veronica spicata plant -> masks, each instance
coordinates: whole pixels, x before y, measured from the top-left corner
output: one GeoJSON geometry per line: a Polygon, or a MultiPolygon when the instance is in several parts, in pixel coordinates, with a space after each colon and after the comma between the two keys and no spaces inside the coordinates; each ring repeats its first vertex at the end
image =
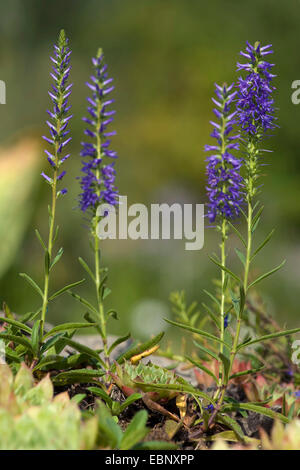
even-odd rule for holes
{"type": "Polygon", "coordinates": [[[210,258],[221,268],[222,276],[218,295],[209,294],[219,312],[217,316],[215,308],[207,310],[216,327],[219,334],[214,335],[190,324],[170,322],[202,337],[204,344],[196,344],[200,351],[200,357],[208,357],[219,364],[219,376],[198,361],[190,358],[191,362],[213,378],[217,385],[210,408],[211,415],[206,425],[210,426],[214,420],[220,419],[220,413],[242,409],[255,411],[286,422],[286,417],[278,414],[267,408],[249,403],[229,403],[225,394],[229,381],[237,377],[255,373],[258,369],[243,370],[236,373],[232,372],[235,357],[246,347],[264,341],[298,332],[300,328],[268,334],[253,339],[247,336],[240,341],[241,324],[247,309],[247,296],[249,289],[278,270],[283,264],[249,282],[250,266],[256,256],[271,238],[273,230],[257,248],[253,248],[253,235],[260,220],[263,208],[256,199],[260,191],[259,177],[263,151],[262,143],[268,131],[276,129],[276,123],[273,94],[274,88],[272,81],[275,76],[271,72],[273,65],[264,58],[273,52],[270,45],[262,46],[258,42],[253,46],[247,42],[246,52],[240,52],[247,61],[246,65],[238,63],[238,71],[242,71],[246,76],[239,78],[233,92],[234,86],[216,86],[217,100],[213,99],[216,106],[215,112],[218,122],[212,122],[214,129],[212,135],[217,141],[216,145],[206,146],[205,150],[211,153],[207,160],[207,172],[208,180],[207,189],[209,201],[207,217],[221,234],[221,258],[210,258]],[[244,269],[243,276],[236,274],[228,267],[226,245],[229,230],[235,233],[242,243],[245,252],[235,249],[244,269]],[[236,224],[235,219],[240,216],[246,219],[247,233],[245,238],[236,224]],[[226,301],[230,305],[227,311],[225,307],[226,301]],[[219,351],[214,347],[217,342],[219,351]]]}
{"type": "MultiPolygon", "coordinates": [[[[94,267],[92,271],[83,259],[78,259],[95,284],[97,304],[96,308],[88,303],[90,315],[97,324],[97,328],[103,340],[103,348],[107,366],[109,352],[107,341],[107,321],[109,316],[116,317],[116,312],[112,310],[105,312],[103,302],[110,292],[106,286],[107,270],[100,266],[100,242],[97,232],[97,226],[102,217],[106,217],[106,212],[102,216],[98,215],[98,210],[102,203],[116,205],[118,201],[118,191],[115,185],[115,177],[114,160],[117,156],[116,152],[110,149],[111,138],[117,132],[108,130],[108,126],[113,122],[114,111],[109,108],[114,101],[108,95],[115,89],[111,84],[113,79],[108,77],[107,68],[102,50],[99,49],[96,57],[92,59],[93,73],[90,78],[90,82],[86,83],[92,95],[87,98],[88,104],[88,116],[82,119],[88,125],[84,131],[89,141],[82,142],[82,149],[80,154],[83,159],[82,175],[80,182],[82,192],[79,197],[79,204],[82,211],[88,214],[90,231],[93,242],[94,260],[94,267]]],[[[71,294],[86,306],[87,302],[75,294],[71,294]]]]}

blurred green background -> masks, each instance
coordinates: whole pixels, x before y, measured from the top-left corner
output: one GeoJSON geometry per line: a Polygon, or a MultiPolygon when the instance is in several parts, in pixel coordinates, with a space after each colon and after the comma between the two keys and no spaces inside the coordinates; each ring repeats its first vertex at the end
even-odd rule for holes
{"type": "MultiPolygon", "coordinates": [[[[128,196],[129,203],[174,202],[205,203],[205,165],[204,144],[211,142],[209,121],[212,117],[212,96],[215,82],[234,81],[237,77],[235,64],[247,40],[273,44],[275,53],[272,59],[276,64],[276,100],[280,127],[265,145],[274,151],[269,157],[261,200],[265,203],[264,223],[259,230],[260,239],[275,226],[276,230],[273,242],[257,260],[257,272],[264,272],[287,258],[287,263],[282,271],[260,285],[266,303],[282,325],[298,325],[298,307],[300,248],[300,169],[299,146],[300,107],[291,103],[291,83],[300,77],[299,33],[300,0],[254,0],[247,2],[212,0],[208,2],[196,0],[97,0],[75,1],[1,0],[0,79],[5,81],[7,89],[7,105],[1,105],[0,210],[1,215],[0,280],[0,295],[15,312],[22,313],[36,309],[39,300],[17,273],[26,271],[42,284],[43,258],[33,231],[37,226],[45,237],[47,229],[47,204],[50,196],[48,187],[39,175],[46,164],[41,136],[45,131],[46,109],[50,106],[48,97],[50,64],[49,57],[60,28],[65,28],[72,48],[73,82],[72,158],[68,160],[66,183],[69,189],[67,197],[59,204],[57,221],[61,228],[59,242],[65,249],[63,260],[57,267],[52,282],[53,290],[84,276],[76,257],[90,258],[88,234],[82,214],[76,209],[79,187],[75,177],[80,173],[81,160],[78,155],[83,134],[82,117],[85,113],[87,91],[84,84],[90,73],[90,59],[100,45],[104,49],[110,72],[115,79],[116,118],[115,124],[118,134],[113,144],[119,155],[117,166],[117,181],[121,194],[128,196]]],[[[163,317],[171,315],[168,300],[169,292],[175,289],[185,289],[189,299],[201,302],[203,288],[209,288],[215,270],[207,256],[216,248],[217,240],[213,231],[207,228],[205,235],[205,247],[200,251],[185,251],[182,241],[104,241],[103,246],[103,262],[110,269],[109,284],[114,292],[107,303],[118,310],[120,322],[111,321],[109,330],[114,333],[130,331],[141,338],[160,329],[163,317]]],[[[50,307],[48,318],[51,322],[82,318],[82,307],[66,295],[50,307]]],[[[93,297],[92,288],[87,282],[79,292],[93,297]]]]}

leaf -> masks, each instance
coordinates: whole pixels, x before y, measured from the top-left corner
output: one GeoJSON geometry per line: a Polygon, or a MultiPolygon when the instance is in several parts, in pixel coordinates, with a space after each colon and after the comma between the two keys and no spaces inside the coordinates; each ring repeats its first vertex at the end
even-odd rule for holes
{"type": "Polygon", "coordinates": [[[111,317],[116,320],[119,320],[118,314],[117,314],[116,310],[112,309],[110,309],[107,313],[107,317],[111,317]]]}
{"type": "Polygon", "coordinates": [[[113,401],[110,397],[102,388],[93,386],[92,387],[88,387],[88,390],[94,395],[101,398],[106,402],[111,409],[113,401]]]}
{"type": "Polygon", "coordinates": [[[44,258],[45,268],[45,273],[49,274],[50,262],[50,256],[48,250],[47,251],[46,249],[44,258]]]}
{"type": "Polygon", "coordinates": [[[68,293],[82,304],[88,308],[97,318],[99,317],[99,313],[98,312],[93,305],[91,305],[88,301],[77,294],[73,293],[74,292],[70,292],[68,293]]]}
{"type": "Polygon", "coordinates": [[[47,249],[45,244],[38,230],[39,229],[35,229],[35,233],[42,247],[46,252],[47,250],[47,249]]]}
{"type": "Polygon", "coordinates": [[[66,345],[67,345],[78,351],[94,358],[98,361],[100,362],[101,361],[99,356],[97,352],[86,346],[82,344],[65,337],[62,337],[62,339],[66,345]]]}
{"type": "Polygon", "coordinates": [[[94,282],[95,282],[95,277],[92,271],[86,262],[80,257],[78,258],[79,262],[85,270],[89,275],[94,282]]]}
{"type": "Polygon", "coordinates": [[[264,369],[264,366],[259,367],[261,368],[257,368],[249,369],[239,372],[233,374],[229,377],[230,381],[231,379],[247,375],[254,374],[258,372],[259,372],[264,369]]]}
{"type": "Polygon", "coordinates": [[[237,349],[237,351],[238,351],[244,347],[247,346],[255,344],[263,341],[267,341],[267,340],[283,336],[287,336],[293,334],[294,334],[300,331],[300,328],[296,328],[296,329],[287,330],[270,334],[262,336],[253,340],[247,342],[239,345],[237,349]]]}
{"type": "Polygon", "coordinates": [[[148,417],[148,413],[144,410],[139,410],[135,415],[127,427],[124,433],[121,441],[120,450],[130,450],[134,446],[144,439],[147,434],[148,434],[149,430],[146,426],[146,424],[148,417]]]}
{"type": "Polygon", "coordinates": [[[162,390],[175,391],[191,394],[193,396],[200,397],[206,400],[215,406],[216,405],[214,401],[210,396],[203,392],[193,387],[187,383],[177,384],[165,384],[147,383],[134,381],[135,384],[143,388],[143,390],[148,391],[162,390]]]}
{"type": "Polygon", "coordinates": [[[269,417],[273,419],[280,419],[282,422],[287,423],[289,422],[288,418],[283,415],[280,413],[273,411],[272,409],[261,406],[251,403],[229,403],[231,404],[226,404],[222,406],[221,411],[223,412],[245,410],[252,411],[269,417]]]}
{"type": "Polygon", "coordinates": [[[211,260],[213,262],[224,271],[228,274],[240,284],[242,284],[242,282],[240,278],[226,267],[213,258],[211,257],[209,257],[211,260]]]}
{"type": "Polygon", "coordinates": [[[203,288],[203,292],[207,294],[211,299],[213,301],[219,306],[217,307],[220,307],[220,303],[218,299],[212,294],[208,291],[204,289],[203,288]]]}
{"type": "Polygon", "coordinates": [[[43,293],[41,289],[31,277],[25,273],[19,273],[20,276],[26,279],[29,284],[33,287],[36,292],[38,292],[41,297],[43,298],[43,293]]]}
{"type": "Polygon", "coordinates": [[[142,394],[138,393],[133,393],[135,394],[130,395],[124,402],[120,404],[120,412],[122,412],[129,406],[136,401],[142,398],[142,394]]]}
{"type": "Polygon", "coordinates": [[[14,342],[15,344],[19,344],[23,346],[31,352],[33,352],[33,349],[31,344],[29,340],[22,336],[23,337],[4,333],[0,333],[0,339],[6,340],[10,342],[14,342]]]}
{"type": "Polygon", "coordinates": [[[189,356],[185,356],[185,358],[195,366],[202,370],[207,374],[213,378],[216,383],[218,383],[218,380],[214,373],[200,363],[196,361],[190,357],[189,356]]]}
{"type": "Polygon", "coordinates": [[[130,333],[128,333],[128,334],[122,337],[117,338],[112,344],[109,349],[108,351],[108,355],[110,355],[115,348],[120,344],[126,341],[130,338],[130,333]]]}
{"type": "Polygon", "coordinates": [[[57,262],[59,261],[63,254],[63,248],[60,248],[52,262],[50,266],[50,270],[54,267],[57,262]]]}
{"type": "Polygon", "coordinates": [[[112,449],[119,449],[121,441],[123,437],[123,434],[121,429],[114,420],[106,406],[99,400],[97,403],[97,410],[96,412],[98,416],[99,435],[100,441],[102,447],[108,447],[112,449]]]}
{"type": "Polygon", "coordinates": [[[101,294],[101,295],[103,302],[111,293],[111,289],[107,287],[103,287],[101,294]]]}
{"type": "Polygon", "coordinates": [[[251,229],[252,233],[255,231],[258,225],[260,218],[261,215],[264,209],[264,206],[261,206],[259,210],[258,210],[256,214],[253,218],[251,226],[251,229]]]}
{"type": "Polygon", "coordinates": [[[247,244],[243,237],[237,228],[229,221],[228,222],[229,226],[231,227],[240,240],[244,246],[246,248],[247,248],[247,244]]]}
{"type": "Polygon", "coordinates": [[[144,343],[141,344],[135,347],[130,349],[124,353],[120,355],[117,359],[117,362],[120,364],[126,360],[128,360],[132,357],[142,353],[147,350],[150,349],[157,344],[158,344],[164,335],[164,332],[161,332],[161,333],[157,335],[153,338],[144,343]]]}
{"type": "Polygon", "coordinates": [[[54,336],[44,343],[41,348],[41,352],[42,354],[48,350],[55,345],[57,341],[58,341],[63,337],[63,333],[61,333],[54,336]]]}
{"type": "Polygon", "coordinates": [[[240,442],[244,442],[245,440],[245,436],[241,427],[234,419],[226,415],[222,415],[221,413],[218,413],[216,417],[216,421],[222,424],[224,424],[231,429],[232,429],[240,442]]]}
{"type": "Polygon", "coordinates": [[[258,283],[259,282],[268,277],[274,273],[276,272],[283,267],[286,261],[285,259],[280,265],[268,272],[259,277],[248,286],[248,290],[251,286],[252,287],[258,283]]]}
{"type": "Polygon", "coordinates": [[[217,327],[219,330],[220,328],[220,322],[218,318],[210,308],[204,303],[202,303],[203,308],[204,307],[208,314],[211,318],[217,327]]]}
{"type": "Polygon", "coordinates": [[[183,324],[166,319],[165,320],[166,322],[186,330],[208,338],[217,342],[221,344],[223,344],[227,347],[226,343],[217,337],[209,333],[202,330],[196,329],[198,328],[191,327],[188,325],[183,324]]]}
{"type": "Polygon", "coordinates": [[[244,266],[245,266],[246,260],[244,254],[237,248],[235,248],[235,251],[238,257],[243,265],[244,266]]]}
{"type": "Polygon", "coordinates": [[[251,256],[250,260],[251,262],[254,258],[265,245],[269,242],[273,235],[275,230],[273,229],[266,238],[258,247],[251,256]]]}
{"type": "Polygon", "coordinates": [[[34,351],[36,358],[39,354],[40,342],[40,330],[41,320],[37,320],[34,324],[32,329],[31,340],[32,347],[34,351]]]}
{"type": "Polygon", "coordinates": [[[56,385],[61,385],[77,383],[87,383],[91,382],[96,381],[96,377],[101,377],[106,374],[104,371],[85,369],[78,369],[74,370],[62,372],[52,378],[53,383],[56,385]]]}
{"type": "Polygon", "coordinates": [[[214,352],[201,345],[195,341],[194,342],[195,346],[216,360],[219,361],[218,355],[214,352]]]}
{"type": "Polygon", "coordinates": [[[12,319],[0,316],[0,323],[6,323],[11,325],[30,334],[31,334],[31,328],[23,323],[12,319]]]}
{"type": "Polygon", "coordinates": [[[245,291],[243,285],[240,285],[240,291],[239,308],[239,317],[241,317],[244,311],[246,297],[245,295],[245,291]]]}
{"type": "Polygon", "coordinates": [[[226,380],[227,381],[230,369],[230,361],[228,357],[224,354],[220,352],[220,354],[219,355],[224,367],[224,372],[226,380]]]}
{"type": "Polygon", "coordinates": [[[51,301],[55,298],[72,288],[81,284],[86,280],[84,279],[81,280],[73,283],[72,283],[64,287],[53,294],[49,297],[49,301],[51,301]]]}
{"type": "Polygon", "coordinates": [[[71,330],[75,330],[80,329],[92,327],[96,325],[96,323],[65,323],[56,326],[53,328],[48,332],[44,336],[43,340],[45,340],[54,334],[59,332],[63,332],[71,330]]]}

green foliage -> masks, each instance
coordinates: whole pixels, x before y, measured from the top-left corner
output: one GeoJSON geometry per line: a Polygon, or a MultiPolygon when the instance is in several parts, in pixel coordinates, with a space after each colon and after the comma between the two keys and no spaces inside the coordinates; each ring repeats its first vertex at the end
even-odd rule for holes
{"type": "Polygon", "coordinates": [[[54,397],[52,383],[49,376],[45,376],[36,386],[32,373],[23,363],[15,378],[7,365],[0,366],[0,431],[1,435],[0,450],[69,450],[90,449],[94,447],[97,435],[97,418],[90,418],[84,421],[76,404],[70,400],[67,393],[63,393],[54,397]]]}
{"type": "Polygon", "coordinates": [[[145,410],[138,411],[127,427],[124,433],[110,413],[107,407],[103,403],[99,401],[97,406],[96,413],[98,417],[99,436],[98,443],[101,447],[106,449],[125,450],[163,449],[177,449],[176,445],[165,442],[154,441],[148,442],[142,442],[150,431],[146,426],[148,415],[145,410]]]}

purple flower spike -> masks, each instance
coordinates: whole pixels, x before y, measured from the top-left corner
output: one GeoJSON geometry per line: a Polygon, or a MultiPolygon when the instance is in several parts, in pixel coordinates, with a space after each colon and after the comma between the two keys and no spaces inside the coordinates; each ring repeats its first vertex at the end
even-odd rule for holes
{"type": "Polygon", "coordinates": [[[94,68],[94,73],[90,78],[90,82],[85,83],[92,92],[92,96],[87,98],[88,104],[87,110],[90,116],[82,119],[88,126],[83,133],[91,139],[82,143],[81,157],[87,157],[83,162],[82,170],[83,174],[80,183],[82,191],[79,197],[80,207],[83,212],[89,209],[94,213],[101,202],[108,203],[112,205],[116,205],[118,192],[114,184],[115,180],[115,176],[114,163],[109,163],[109,159],[117,158],[117,154],[109,148],[110,144],[109,137],[115,135],[115,131],[108,131],[107,128],[113,121],[113,116],[115,112],[106,108],[113,103],[113,100],[108,100],[106,96],[115,88],[110,85],[113,79],[108,78],[107,69],[101,48],[96,57],[91,60],[94,68]]]}
{"type": "Polygon", "coordinates": [[[240,175],[240,169],[243,162],[234,156],[230,151],[239,149],[239,135],[230,135],[236,122],[235,118],[236,112],[230,112],[230,105],[236,95],[236,91],[231,94],[234,84],[228,86],[224,84],[223,86],[216,85],[215,92],[217,99],[211,98],[216,107],[213,111],[217,118],[218,122],[211,122],[214,128],[211,136],[217,140],[216,145],[205,145],[205,151],[213,153],[206,159],[207,163],[207,189],[209,201],[208,206],[208,219],[213,223],[218,216],[222,218],[231,219],[239,215],[241,206],[243,201],[242,192],[242,179],[240,175]]]}
{"type": "MultiPolygon", "coordinates": [[[[46,121],[50,132],[50,138],[43,135],[43,139],[51,145],[51,152],[45,150],[49,164],[54,172],[54,179],[61,180],[65,173],[65,171],[58,176],[58,170],[62,164],[69,156],[63,154],[64,147],[71,141],[71,136],[66,139],[66,135],[70,133],[67,127],[72,115],[67,115],[71,107],[68,102],[71,91],[72,84],[68,84],[70,69],[70,59],[71,51],[68,46],[68,41],[63,30],[61,30],[57,45],[54,45],[54,50],[53,57],[49,57],[53,63],[50,75],[53,79],[52,90],[49,95],[53,104],[53,109],[46,111],[51,119],[46,121]]],[[[67,191],[62,190],[61,195],[67,191]]]]}
{"type": "Polygon", "coordinates": [[[245,64],[237,63],[237,70],[249,72],[245,78],[240,77],[238,81],[237,106],[238,116],[242,130],[246,133],[259,136],[264,134],[267,130],[271,130],[275,128],[274,105],[274,101],[272,97],[272,93],[275,88],[271,85],[272,80],[275,76],[270,72],[274,65],[266,61],[263,57],[274,52],[270,49],[272,45],[261,47],[260,43],[257,43],[253,46],[247,42],[246,52],[239,53],[249,61],[245,64]]]}

